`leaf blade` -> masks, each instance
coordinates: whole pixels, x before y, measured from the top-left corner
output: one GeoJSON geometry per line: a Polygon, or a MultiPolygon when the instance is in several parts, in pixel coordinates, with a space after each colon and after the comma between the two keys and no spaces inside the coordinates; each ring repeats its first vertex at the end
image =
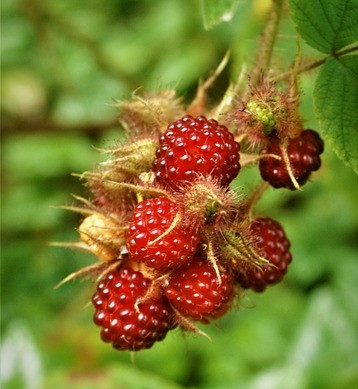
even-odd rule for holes
{"type": "Polygon", "coordinates": [[[328,1],[316,0],[289,0],[292,17],[301,36],[310,46],[324,53],[333,53],[353,43],[357,42],[358,38],[358,2],[354,0],[332,0],[328,1]]]}
{"type": "Polygon", "coordinates": [[[202,11],[204,27],[207,30],[211,29],[214,26],[223,22],[229,22],[234,16],[239,0],[202,0],[202,11]]]}
{"type": "Polygon", "coordinates": [[[315,112],[320,124],[322,131],[328,140],[332,145],[334,150],[340,159],[347,165],[353,168],[358,175],[358,114],[357,110],[358,104],[358,55],[352,55],[339,58],[333,58],[326,62],[322,68],[317,78],[314,90],[314,104],[315,112]]]}

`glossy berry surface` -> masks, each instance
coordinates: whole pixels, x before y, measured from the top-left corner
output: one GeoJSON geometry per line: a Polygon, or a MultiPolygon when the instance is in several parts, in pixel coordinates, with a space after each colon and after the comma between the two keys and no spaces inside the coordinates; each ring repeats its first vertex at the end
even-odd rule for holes
{"type": "Polygon", "coordinates": [[[150,287],[151,281],[143,276],[141,272],[133,270],[131,267],[123,267],[110,272],[98,283],[96,292],[93,296],[92,301],[95,309],[94,318],[94,323],[101,327],[101,337],[104,342],[112,343],[113,347],[119,350],[129,350],[136,351],[142,349],[150,348],[154,342],[164,339],[168,331],[174,327],[173,322],[173,313],[167,300],[162,296],[150,299],[148,302],[140,302],[136,305],[139,298],[144,296],[150,287]]]}
{"type": "Polygon", "coordinates": [[[170,124],[165,132],[160,139],[160,147],[157,151],[155,160],[153,164],[153,169],[155,173],[157,182],[161,183],[174,189],[187,183],[192,182],[200,175],[217,179],[222,186],[227,186],[236,177],[240,170],[239,155],[240,146],[225,126],[221,125],[214,119],[208,120],[205,116],[194,118],[188,114],[181,119],[170,124]]]}
{"type": "Polygon", "coordinates": [[[237,280],[243,288],[250,288],[258,292],[265,290],[268,285],[276,284],[282,280],[287,271],[288,265],[292,262],[292,257],[290,251],[290,243],[281,225],[277,222],[269,218],[257,218],[249,227],[259,254],[269,262],[273,266],[265,265],[260,269],[254,267],[246,269],[245,273],[240,273],[237,280]]]}
{"type": "MultiPolygon", "coordinates": [[[[302,185],[306,183],[312,171],[316,171],[320,168],[321,164],[320,154],[323,152],[324,144],[318,133],[312,130],[305,130],[297,137],[290,139],[287,148],[287,153],[293,174],[298,184],[302,185]]],[[[262,150],[262,154],[274,154],[280,156],[281,160],[271,157],[261,158],[259,166],[262,178],[270,183],[270,185],[276,188],[281,188],[296,189],[289,175],[287,167],[282,157],[282,152],[280,148],[280,140],[277,138],[273,138],[268,147],[262,150]]]]}
{"type": "Polygon", "coordinates": [[[208,323],[210,319],[215,319],[220,317],[225,314],[230,307],[234,296],[233,283],[233,276],[227,271],[220,271],[221,283],[219,281],[216,273],[209,261],[206,259],[196,258],[183,268],[172,273],[167,285],[164,289],[165,296],[169,299],[174,308],[182,315],[191,319],[205,323],[208,323]]]}
{"type": "Polygon", "coordinates": [[[128,234],[127,247],[131,260],[137,262],[143,262],[149,267],[162,271],[179,267],[192,259],[196,250],[199,240],[199,236],[186,226],[184,228],[178,220],[179,214],[179,206],[164,196],[151,199],[145,200],[137,204],[134,210],[130,221],[128,234]]]}

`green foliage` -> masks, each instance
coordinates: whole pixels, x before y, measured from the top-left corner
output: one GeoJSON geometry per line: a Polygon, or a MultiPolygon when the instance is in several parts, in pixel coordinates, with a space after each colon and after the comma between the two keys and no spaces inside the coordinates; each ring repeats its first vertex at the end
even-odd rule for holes
{"type": "Polygon", "coordinates": [[[292,15],[301,36],[309,45],[324,53],[334,53],[348,45],[357,42],[358,36],[358,3],[354,0],[331,0],[327,1],[313,0],[289,0],[292,15]]]}
{"type": "Polygon", "coordinates": [[[358,173],[358,114],[357,110],[358,104],[358,55],[340,57],[339,59],[333,58],[324,64],[316,81],[314,95],[315,111],[321,127],[326,139],[330,140],[338,156],[358,173]]]}
{"type": "MultiPolygon", "coordinates": [[[[309,45],[320,51],[335,56],[324,64],[318,76],[314,91],[315,112],[319,121],[322,131],[325,135],[327,140],[331,142],[338,156],[358,173],[357,153],[358,139],[358,113],[356,108],[358,104],[357,71],[358,67],[357,56],[338,58],[336,53],[348,46],[358,42],[358,3],[353,0],[314,1],[308,0],[289,0],[293,19],[300,35],[309,45]]],[[[352,51],[358,49],[354,47],[352,51]]]]}
{"type": "MultiPolygon", "coordinates": [[[[356,289],[358,282],[357,252],[358,188],[357,176],[335,156],[333,148],[353,167],[357,168],[357,132],[356,56],[338,56],[325,61],[315,87],[315,108],[325,140],[330,140],[322,157],[322,167],[300,192],[269,190],[257,205],[257,212],[275,218],[281,222],[292,242],[293,262],[285,282],[261,294],[247,293],[240,307],[214,325],[201,327],[213,341],[175,331],[151,349],[136,354],[133,363],[129,353],[118,352],[100,341],[98,329],[92,323],[92,308],[86,307],[93,292],[93,284],[87,280],[70,283],[55,290],[54,286],[68,274],[94,262],[95,258],[88,254],[47,246],[50,241],[75,241],[79,216],[51,206],[73,204],[71,193],[82,195],[87,191],[72,174],[92,169],[99,157],[92,145],[99,147],[117,142],[122,135],[115,121],[116,111],[109,103],[114,99],[125,99],[138,87],[156,91],[159,85],[176,85],[185,98],[192,96],[198,81],[215,68],[228,48],[232,49],[231,63],[214,90],[213,99],[225,89],[227,79],[235,79],[243,63],[252,62],[264,16],[257,10],[263,1],[242,1],[231,23],[223,23],[205,32],[202,26],[199,1],[91,0],[84,2],[46,0],[33,2],[6,0],[2,2],[2,75],[4,82],[2,93],[2,216],[1,322],[2,328],[0,386],[5,389],[16,389],[27,386],[36,389],[74,388],[116,389],[120,388],[273,389],[349,389],[358,385],[358,305],[356,289]],[[41,366],[26,373],[24,367],[33,365],[36,360],[41,366]]],[[[295,25],[287,18],[281,27],[275,61],[288,67],[296,49],[296,40],[291,38],[295,25]]],[[[301,109],[307,128],[318,128],[312,108],[312,76],[303,73],[301,109]]],[[[323,46],[327,53],[353,42],[349,27],[343,32],[334,18],[333,35],[340,38],[323,46]]],[[[260,181],[257,170],[250,168],[242,172],[235,183],[236,189],[253,188],[260,181]]],[[[228,9],[232,10],[236,2],[212,1],[223,6],[207,23],[219,22],[228,9]]],[[[303,1],[290,2],[293,13],[295,5],[322,6],[327,11],[336,1],[303,1]]],[[[349,26],[348,17],[356,2],[339,1],[348,6],[343,25],[349,26]]],[[[313,51],[302,44],[302,55],[316,56],[313,51]]],[[[317,14],[309,20],[323,24],[317,14]]]]}

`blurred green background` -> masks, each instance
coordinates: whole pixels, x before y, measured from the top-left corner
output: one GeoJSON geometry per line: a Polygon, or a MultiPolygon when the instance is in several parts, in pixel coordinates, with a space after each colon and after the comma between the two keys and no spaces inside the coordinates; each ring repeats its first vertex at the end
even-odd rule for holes
{"type": "MultiPolygon", "coordinates": [[[[185,100],[190,100],[199,81],[217,66],[227,50],[231,48],[231,61],[211,95],[212,99],[218,98],[230,79],[235,80],[244,61],[249,67],[254,61],[257,42],[269,0],[241,1],[233,21],[205,31],[203,27],[200,2],[196,0],[86,0],[2,0],[2,75],[2,178],[1,355],[0,384],[3,389],[54,389],[58,388],[145,389],[199,388],[212,389],[349,389],[358,385],[358,257],[358,177],[340,162],[327,144],[321,169],[301,192],[269,191],[258,205],[257,212],[275,218],[283,224],[292,243],[293,262],[285,281],[261,294],[248,293],[240,306],[214,325],[203,328],[213,341],[175,331],[151,349],[136,354],[133,363],[129,353],[116,351],[99,340],[98,329],[92,323],[92,309],[86,306],[92,292],[91,283],[78,281],[55,290],[54,286],[69,273],[95,261],[90,255],[48,246],[48,242],[77,240],[78,216],[52,206],[73,203],[70,194],[86,194],[85,190],[71,173],[90,170],[99,159],[94,147],[107,145],[120,134],[112,99],[127,99],[138,86],[148,91],[165,86],[175,87],[185,100]]],[[[294,55],[296,44],[294,27],[286,9],[272,63],[279,69],[287,69],[294,55]]],[[[302,76],[302,113],[308,127],[318,129],[312,110],[312,90],[315,74],[302,76]]],[[[241,173],[234,186],[250,189],[260,180],[255,168],[241,173]]],[[[303,45],[303,51],[310,60],[316,58],[317,54],[303,45]]]]}

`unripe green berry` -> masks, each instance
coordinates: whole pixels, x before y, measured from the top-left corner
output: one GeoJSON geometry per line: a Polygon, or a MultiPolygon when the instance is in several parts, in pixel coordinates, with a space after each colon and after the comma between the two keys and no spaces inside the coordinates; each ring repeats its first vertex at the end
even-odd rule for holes
{"type": "Polygon", "coordinates": [[[275,117],[272,111],[268,108],[259,104],[255,101],[251,100],[246,104],[246,110],[252,114],[255,119],[256,120],[262,123],[264,127],[264,131],[263,129],[265,135],[269,135],[273,130],[276,123],[275,117]]]}

